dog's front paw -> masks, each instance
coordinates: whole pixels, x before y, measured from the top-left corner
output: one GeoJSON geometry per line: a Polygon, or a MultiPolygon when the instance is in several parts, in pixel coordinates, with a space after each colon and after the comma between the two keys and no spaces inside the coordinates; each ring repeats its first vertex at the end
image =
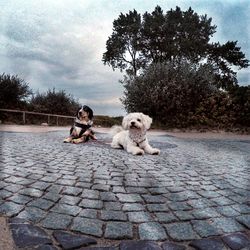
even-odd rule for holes
{"type": "Polygon", "coordinates": [[[76,139],[74,139],[73,138],[72,143],[77,144],[82,143],[84,141],[80,138],[76,139]]]}
{"type": "Polygon", "coordinates": [[[72,143],[77,144],[85,142],[88,140],[87,136],[83,135],[82,137],[75,139],[72,140],[72,143]]]}
{"type": "Polygon", "coordinates": [[[69,137],[69,138],[64,139],[64,141],[62,142],[66,143],[70,143],[72,140],[73,139],[69,137]]]}
{"type": "Polygon", "coordinates": [[[144,155],[144,150],[140,149],[141,150],[137,150],[133,152],[133,155],[144,155]]]}
{"type": "Polygon", "coordinates": [[[154,148],[151,153],[153,155],[159,155],[160,154],[160,150],[155,148],[154,148]]]}

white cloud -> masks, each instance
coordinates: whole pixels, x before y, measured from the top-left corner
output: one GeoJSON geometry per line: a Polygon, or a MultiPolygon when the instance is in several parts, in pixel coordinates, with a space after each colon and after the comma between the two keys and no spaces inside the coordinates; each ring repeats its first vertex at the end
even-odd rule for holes
{"type": "Polygon", "coordinates": [[[90,99],[81,99],[80,97],[80,102],[83,103],[85,103],[91,105],[98,105],[103,106],[101,105],[115,106],[119,106],[121,102],[120,103],[119,97],[112,97],[111,99],[109,98],[96,100],[90,99]]]}

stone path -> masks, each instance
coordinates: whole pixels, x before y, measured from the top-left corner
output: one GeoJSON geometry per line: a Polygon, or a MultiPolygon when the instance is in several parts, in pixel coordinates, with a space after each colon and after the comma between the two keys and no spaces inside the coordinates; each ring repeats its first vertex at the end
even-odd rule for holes
{"type": "Polygon", "coordinates": [[[59,132],[43,133],[16,133],[0,132],[1,149],[0,168],[0,214],[8,216],[10,226],[17,249],[111,249],[131,250],[150,249],[207,249],[250,249],[250,140],[183,139],[167,136],[150,136],[151,145],[161,148],[160,156],[133,156],[122,150],[111,149],[109,144],[110,140],[106,134],[99,134],[99,141],[78,145],[61,143],[68,132],[59,132]]]}

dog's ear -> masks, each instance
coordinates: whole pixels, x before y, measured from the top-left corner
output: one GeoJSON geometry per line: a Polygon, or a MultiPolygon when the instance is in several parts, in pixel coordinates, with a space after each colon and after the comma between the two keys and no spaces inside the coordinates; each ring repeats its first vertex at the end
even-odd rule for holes
{"type": "Polygon", "coordinates": [[[152,118],[147,115],[144,115],[142,112],[141,114],[143,122],[144,125],[147,130],[149,129],[152,123],[152,118]]]}
{"type": "Polygon", "coordinates": [[[79,116],[79,111],[82,109],[80,108],[79,107],[76,113],[76,117],[79,119],[80,119],[79,116]]]}
{"type": "Polygon", "coordinates": [[[128,130],[129,128],[129,115],[128,115],[124,117],[122,122],[122,126],[124,130],[128,130]]]}
{"type": "Polygon", "coordinates": [[[90,107],[88,112],[89,114],[89,119],[92,120],[93,116],[93,111],[90,107]]]}
{"type": "Polygon", "coordinates": [[[93,111],[89,106],[85,105],[84,104],[83,109],[84,111],[88,113],[88,117],[91,121],[93,117],[93,111]]]}

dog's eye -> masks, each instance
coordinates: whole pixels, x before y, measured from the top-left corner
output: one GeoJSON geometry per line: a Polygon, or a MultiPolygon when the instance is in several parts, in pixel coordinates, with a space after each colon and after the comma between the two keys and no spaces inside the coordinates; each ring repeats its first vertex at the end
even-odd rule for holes
{"type": "Polygon", "coordinates": [[[137,119],[138,122],[141,122],[141,119],[137,119]]]}

